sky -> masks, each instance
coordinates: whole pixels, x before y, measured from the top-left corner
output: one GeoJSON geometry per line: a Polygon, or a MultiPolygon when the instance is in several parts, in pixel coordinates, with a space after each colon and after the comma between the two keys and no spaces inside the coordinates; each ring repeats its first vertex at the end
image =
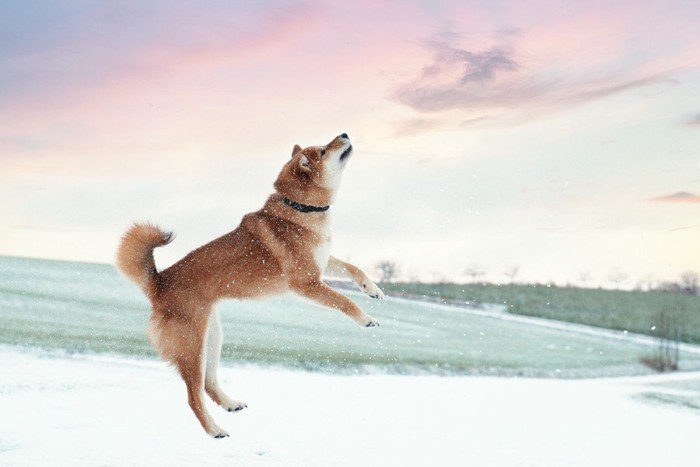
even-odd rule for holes
{"type": "Polygon", "coordinates": [[[333,210],[333,254],[365,269],[374,277],[378,261],[396,261],[402,279],[469,281],[468,270],[480,271],[479,280],[510,282],[506,272],[517,269],[516,281],[633,286],[678,278],[684,271],[700,271],[700,11],[696,1],[353,1],[166,1],[5,1],[0,4],[0,254],[111,263],[119,237],[132,221],[152,221],[177,233],[175,242],[155,253],[159,267],[166,267],[194,248],[236,227],[244,213],[260,209],[292,147],[324,144],[345,131],[356,147],[333,210]]]}

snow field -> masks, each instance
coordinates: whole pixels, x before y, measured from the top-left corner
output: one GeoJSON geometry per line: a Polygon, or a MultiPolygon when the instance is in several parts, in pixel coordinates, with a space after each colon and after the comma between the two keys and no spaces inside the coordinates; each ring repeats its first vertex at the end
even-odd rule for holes
{"type": "Polygon", "coordinates": [[[557,466],[698,466],[697,438],[700,433],[699,411],[678,406],[649,404],[638,397],[651,391],[663,391],[679,379],[684,392],[700,395],[700,372],[669,376],[587,380],[375,375],[345,376],[253,367],[221,367],[222,386],[231,396],[245,401],[250,408],[232,415],[212,405],[210,409],[217,422],[231,433],[231,438],[212,440],[205,435],[186,403],[185,388],[176,373],[163,363],[96,356],[68,356],[58,353],[43,353],[5,346],[0,349],[0,466],[137,466],[142,465],[333,466],[557,466]]]}

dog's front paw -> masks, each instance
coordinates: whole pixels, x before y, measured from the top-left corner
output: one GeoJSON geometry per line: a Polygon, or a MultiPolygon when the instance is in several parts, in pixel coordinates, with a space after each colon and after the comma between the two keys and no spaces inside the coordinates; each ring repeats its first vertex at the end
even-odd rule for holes
{"type": "Polygon", "coordinates": [[[362,291],[372,298],[377,299],[385,299],[385,295],[379,287],[371,281],[367,280],[366,282],[362,283],[361,287],[362,291]]]}
{"type": "Polygon", "coordinates": [[[366,320],[364,321],[363,326],[366,327],[377,327],[380,325],[378,321],[373,318],[368,316],[366,320]]]}
{"type": "Polygon", "coordinates": [[[240,401],[230,400],[232,401],[229,401],[222,407],[229,412],[237,412],[242,410],[248,406],[244,402],[240,401]]]}

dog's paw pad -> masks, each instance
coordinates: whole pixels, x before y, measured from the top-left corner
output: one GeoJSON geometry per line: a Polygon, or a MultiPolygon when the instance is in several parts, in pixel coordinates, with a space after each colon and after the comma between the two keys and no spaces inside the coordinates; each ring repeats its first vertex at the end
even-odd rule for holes
{"type": "Polygon", "coordinates": [[[229,412],[238,412],[244,409],[245,408],[247,408],[247,404],[244,403],[239,401],[234,401],[230,404],[226,404],[228,405],[224,408],[229,412]]]}
{"type": "Polygon", "coordinates": [[[213,438],[218,439],[229,437],[229,433],[222,429],[217,427],[213,432],[210,432],[210,434],[213,438]]]}

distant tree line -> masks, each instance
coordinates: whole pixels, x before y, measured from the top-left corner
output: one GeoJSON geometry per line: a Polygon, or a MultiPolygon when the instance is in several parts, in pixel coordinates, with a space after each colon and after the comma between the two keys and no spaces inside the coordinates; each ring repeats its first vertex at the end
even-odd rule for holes
{"type": "MultiPolygon", "coordinates": [[[[637,286],[637,290],[656,291],[686,295],[700,295],[700,275],[693,271],[688,271],[680,275],[679,280],[655,282],[650,275],[640,281],[637,286]]],[[[375,270],[381,284],[394,282],[398,279],[400,267],[396,261],[384,260],[375,264],[375,270]]],[[[473,264],[463,270],[463,274],[467,276],[471,283],[483,283],[482,277],[487,274],[480,266],[473,264]]],[[[613,269],[607,280],[619,287],[629,279],[629,275],[619,269],[613,269]]],[[[520,265],[514,265],[504,269],[502,273],[508,280],[509,284],[516,284],[516,279],[521,271],[520,265]]],[[[592,280],[591,274],[586,271],[579,273],[578,282],[580,287],[586,288],[592,280]]],[[[451,282],[442,277],[437,283],[446,283],[451,282]]],[[[551,287],[557,286],[552,280],[546,283],[551,287]]],[[[408,282],[422,282],[418,279],[412,279],[408,282]]],[[[574,287],[574,284],[568,284],[569,287],[574,287]]]]}
{"type": "Polygon", "coordinates": [[[700,277],[697,273],[690,271],[682,274],[679,281],[674,282],[672,281],[659,283],[654,289],[660,291],[688,295],[698,295],[700,291],[700,277]]]}

